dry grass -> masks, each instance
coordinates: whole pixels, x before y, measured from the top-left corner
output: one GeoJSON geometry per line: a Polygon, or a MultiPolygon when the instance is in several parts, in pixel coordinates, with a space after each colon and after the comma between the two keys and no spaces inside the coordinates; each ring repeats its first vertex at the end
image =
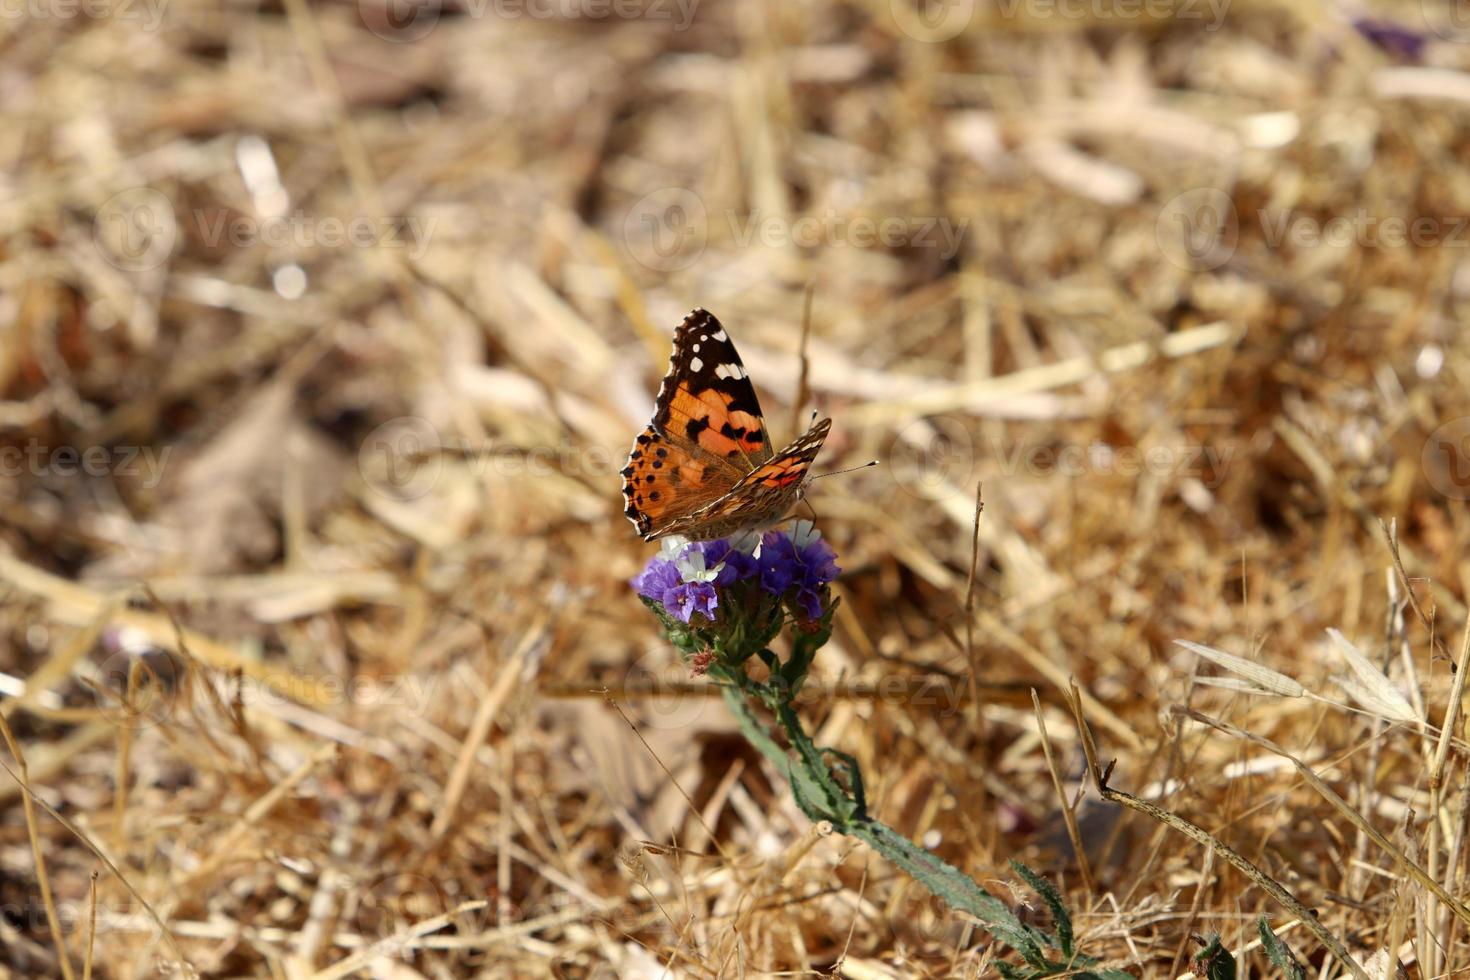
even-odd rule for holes
{"type": "Polygon", "coordinates": [[[651,553],[621,516],[616,472],[652,401],[673,325],[694,305],[713,310],[734,332],[780,439],[817,406],[835,419],[825,464],[884,463],[817,487],[811,502],[843,561],[843,612],[801,710],[816,737],[859,758],[876,814],[1018,902],[1010,857],[1060,884],[1086,951],[1141,976],[1178,976],[1210,932],[1262,976],[1254,919],[1263,912],[1318,977],[1342,971],[1318,939],[1220,850],[1087,791],[1083,745],[1065,693],[1073,677],[1110,783],[1201,829],[1294,895],[1372,976],[1394,955],[1411,978],[1470,971],[1470,925],[1461,919],[1470,796],[1456,673],[1470,585],[1470,345],[1470,47],[1435,0],[1363,10],[1340,3],[979,3],[959,36],[890,2],[698,3],[640,0],[601,20],[468,0],[405,23],[387,2],[259,5],[140,0],[102,17],[56,0],[0,8],[0,712],[15,734],[0,784],[0,977],[390,978],[797,975],[834,970],[847,977],[991,975],[997,949],[859,843],[812,829],[709,692],[680,668],[625,582],[651,553]],[[971,617],[966,617],[975,483],[985,499],[971,617]],[[804,289],[815,287],[808,369],[799,356],[804,289]]]}

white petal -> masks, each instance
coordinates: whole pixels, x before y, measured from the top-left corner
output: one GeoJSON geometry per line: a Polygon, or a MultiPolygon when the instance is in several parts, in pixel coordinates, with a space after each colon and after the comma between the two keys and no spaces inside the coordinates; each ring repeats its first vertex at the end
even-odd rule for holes
{"type": "Polygon", "coordinates": [[[792,523],[789,536],[797,549],[804,548],[813,542],[820,539],[821,535],[811,520],[799,519],[792,523]]]}
{"type": "Polygon", "coordinates": [[[760,532],[752,530],[745,530],[730,536],[728,540],[731,549],[758,557],[761,538],[760,532]]]}

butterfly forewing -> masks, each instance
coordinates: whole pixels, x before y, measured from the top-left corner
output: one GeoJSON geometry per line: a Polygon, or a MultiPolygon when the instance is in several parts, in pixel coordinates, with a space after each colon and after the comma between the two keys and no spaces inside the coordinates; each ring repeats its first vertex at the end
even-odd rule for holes
{"type": "Polygon", "coordinates": [[[703,310],[694,310],[676,330],[669,370],[661,386],[652,425],[672,439],[684,439],[721,460],[729,461],[742,475],[772,456],[758,397],[732,341],[716,317],[703,310]]]}

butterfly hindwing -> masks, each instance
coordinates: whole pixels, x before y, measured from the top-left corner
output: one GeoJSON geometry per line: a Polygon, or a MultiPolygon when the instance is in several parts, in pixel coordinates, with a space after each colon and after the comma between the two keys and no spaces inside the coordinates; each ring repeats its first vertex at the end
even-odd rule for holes
{"type": "Polygon", "coordinates": [[[749,485],[758,485],[775,490],[785,490],[799,486],[805,481],[807,473],[819,452],[829,431],[831,419],[822,419],[803,435],[769,461],[758,467],[741,480],[736,489],[749,485]]]}
{"type": "Polygon", "coordinates": [[[723,461],[712,457],[683,440],[671,440],[651,424],[636,438],[626,466],[622,471],[625,514],[645,537],[656,536],[672,522],[692,514],[728,493],[741,476],[723,461]]]}

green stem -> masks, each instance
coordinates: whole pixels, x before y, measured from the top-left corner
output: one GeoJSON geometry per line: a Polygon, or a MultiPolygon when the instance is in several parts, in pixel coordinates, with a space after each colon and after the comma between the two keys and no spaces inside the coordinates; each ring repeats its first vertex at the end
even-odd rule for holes
{"type": "Polygon", "coordinates": [[[812,743],[788,699],[777,703],[777,717],[794,753],[780,746],[754,711],[762,692],[742,673],[712,668],[725,700],[746,738],[764,755],[791,784],[799,806],[810,819],[829,821],[838,831],[863,840],[952,907],[969,913],[984,922],[992,933],[1022,954],[1025,959],[1039,965],[1044,962],[1040,946],[1047,938],[1019,921],[1005,904],[988,893],[969,876],[865,813],[838,785],[819,748],[812,743]]]}

